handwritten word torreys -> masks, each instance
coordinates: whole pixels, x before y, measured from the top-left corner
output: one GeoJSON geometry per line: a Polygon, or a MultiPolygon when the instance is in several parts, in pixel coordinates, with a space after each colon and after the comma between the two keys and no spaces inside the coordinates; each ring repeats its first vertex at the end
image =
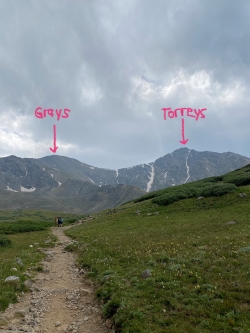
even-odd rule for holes
{"type": "Polygon", "coordinates": [[[167,114],[169,118],[177,118],[179,114],[180,115],[183,117],[184,115],[195,118],[196,122],[199,118],[205,118],[205,114],[204,116],[203,112],[208,109],[205,108],[201,109],[183,108],[178,108],[173,111],[171,108],[162,108],[162,109],[164,113],[164,120],[167,120],[167,114]]]}
{"type": "Polygon", "coordinates": [[[62,113],[62,109],[55,109],[57,110],[51,109],[42,109],[41,107],[37,107],[35,111],[35,116],[38,118],[45,118],[47,115],[53,117],[55,116],[59,122],[60,118],[68,118],[69,116],[69,114],[68,114],[71,110],[65,108],[63,111],[63,115],[62,113]]]}
{"type": "Polygon", "coordinates": [[[190,139],[185,139],[185,121],[184,116],[195,118],[196,121],[201,118],[205,118],[205,114],[204,116],[203,112],[208,109],[204,108],[200,109],[184,108],[178,108],[173,111],[171,108],[162,108],[163,112],[164,120],[166,120],[168,115],[169,118],[176,118],[179,116],[181,116],[181,121],[182,125],[181,128],[182,140],[178,141],[182,144],[185,145],[189,140],[190,139]]]}

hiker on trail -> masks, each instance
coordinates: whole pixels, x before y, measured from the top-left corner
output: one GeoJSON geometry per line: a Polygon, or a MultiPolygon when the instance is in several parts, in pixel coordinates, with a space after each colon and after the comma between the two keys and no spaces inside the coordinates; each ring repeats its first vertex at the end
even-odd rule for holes
{"type": "Polygon", "coordinates": [[[60,216],[58,219],[58,227],[62,227],[63,220],[60,216]]]}

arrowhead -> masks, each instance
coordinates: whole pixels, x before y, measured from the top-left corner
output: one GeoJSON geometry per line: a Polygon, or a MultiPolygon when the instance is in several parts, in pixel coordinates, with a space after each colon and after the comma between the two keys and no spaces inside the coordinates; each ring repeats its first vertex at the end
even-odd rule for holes
{"type": "Polygon", "coordinates": [[[50,149],[53,153],[57,153],[56,152],[58,148],[59,147],[53,147],[55,148],[50,148],[50,149]]]}
{"type": "Polygon", "coordinates": [[[190,139],[188,139],[180,141],[180,144],[181,142],[184,146],[188,141],[190,139]]]}

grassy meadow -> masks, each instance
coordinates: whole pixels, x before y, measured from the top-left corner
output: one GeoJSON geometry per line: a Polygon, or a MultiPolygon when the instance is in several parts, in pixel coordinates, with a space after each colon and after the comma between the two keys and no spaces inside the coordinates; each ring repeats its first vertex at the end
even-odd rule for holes
{"type": "MultiPolygon", "coordinates": [[[[27,272],[33,276],[38,271],[42,269],[41,265],[38,264],[43,259],[44,255],[39,251],[37,251],[37,247],[52,247],[55,239],[51,234],[50,226],[54,226],[54,220],[55,216],[60,216],[61,212],[41,211],[31,211],[19,210],[11,211],[1,210],[0,213],[0,311],[4,311],[10,303],[14,303],[18,300],[18,296],[27,289],[23,284],[25,280],[30,279],[24,274],[27,272]],[[6,277],[14,275],[20,277],[20,283],[14,284],[9,284],[5,282],[6,277]],[[16,261],[16,257],[20,258],[24,265],[20,266],[16,261]]],[[[69,224],[77,220],[80,216],[72,214],[63,214],[64,224],[69,224]]]]}
{"type": "MultiPolygon", "coordinates": [[[[93,221],[68,229],[65,233],[75,239],[79,243],[67,249],[77,251],[79,265],[89,271],[87,275],[93,279],[97,290],[96,294],[103,304],[104,317],[111,318],[116,327],[116,332],[129,333],[145,332],[163,333],[167,332],[178,333],[238,332],[243,333],[250,333],[250,185],[238,187],[225,186],[227,194],[216,194],[215,187],[211,188],[214,196],[209,195],[199,200],[193,197],[185,199],[178,198],[167,204],[159,200],[160,205],[155,203],[155,197],[166,196],[164,191],[159,194],[145,196],[139,200],[122,205],[115,210],[109,210],[98,213],[93,221]],[[141,273],[147,269],[152,274],[147,278],[143,278],[141,273]],[[240,192],[247,193],[246,197],[239,197],[240,192]]],[[[212,183],[222,186],[222,179],[210,179],[212,183]]],[[[168,198],[170,191],[179,191],[181,185],[178,190],[166,189],[168,198]]],[[[236,173],[236,179],[241,178],[236,173]]],[[[205,186],[204,180],[202,186],[203,190],[205,186]]],[[[243,171],[248,172],[249,167],[243,171]]]]}
{"type": "MultiPolygon", "coordinates": [[[[95,214],[94,219],[79,226],[74,226],[64,232],[77,241],[68,246],[66,250],[78,252],[78,265],[85,269],[88,277],[93,279],[96,289],[96,294],[103,306],[103,316],[113,321],[117,333],[206,333],[210,332],[241,333],[250,333],[250,165],[220,177],[211,177],[207,179],[146,194],[142,197],[118,207],[95,214]],[[149,273],[147,277],[143,276],[143,272],[149,273]],[[197,200],[198,195],[203,197],[197,200]]],[[[40,262],[44,255],[36,249],[40,247],[53,246],[55,239],[52,237],[50,227],[54,225],[54,216],[60,216],[61,212],[16,210],[12,211],[0,210],[0,311],[4,310],[9,304],[17,301],[20,294],[27,290],[24,285],[27,270],[33,277],[41,268],[40,262]],[[4,279],[11,275],[20,276],[20,284],[8,285],[4,279]],[[16,256],[21,259],[25,266],[19,266],[16,261],[16,256]]],[[[70,224],[83,216],[63,213],[64,225],[70,224]]]]}
{"type": "Polygon", "coordinates": [[[57,216],[62,216],[65,224],[70,223],[82,217],[84,217],[84,215],[75,214],[49,211],[45,211],[41,210],[42,211],[32,210],[23,210],[19,209],[17,210],[0,210],[0,223],[3,222],[19,222],[23,220],[26,222],[50,222],[52,225],[54,222],[54,218],[57,216]]]}

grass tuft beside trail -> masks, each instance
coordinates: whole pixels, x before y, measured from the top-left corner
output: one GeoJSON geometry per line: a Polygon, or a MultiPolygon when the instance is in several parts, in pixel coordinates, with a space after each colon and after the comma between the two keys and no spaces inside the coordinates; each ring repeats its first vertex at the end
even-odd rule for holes
{"type": "Polygon", "coordinates": [[[104,211],[95,215],[95,219],[84,224],[67,230],[66,233],[78,242],[78,248],[74,247],[79,253],[79,265],[88,270],[88,274],[95,282],[97,290],[96,295],[102,300],[104,317],[113,319],[117,332],[127,333],[131,332],[180,333],[237,332],[246,333],[250,331],[250,186],[244,186],[231,193],[216,197],[209,197],[199,200],[195,198],[184,199],[166,206],[153,203],[151,199],[135,203],[131,202],[118,208],[112,212],[104,211]],[[151,274],[146,280],[140,274],[147,269],[151,274]],[[243,198],[239,198],[239,191],[248,195],[243,198]]]}

